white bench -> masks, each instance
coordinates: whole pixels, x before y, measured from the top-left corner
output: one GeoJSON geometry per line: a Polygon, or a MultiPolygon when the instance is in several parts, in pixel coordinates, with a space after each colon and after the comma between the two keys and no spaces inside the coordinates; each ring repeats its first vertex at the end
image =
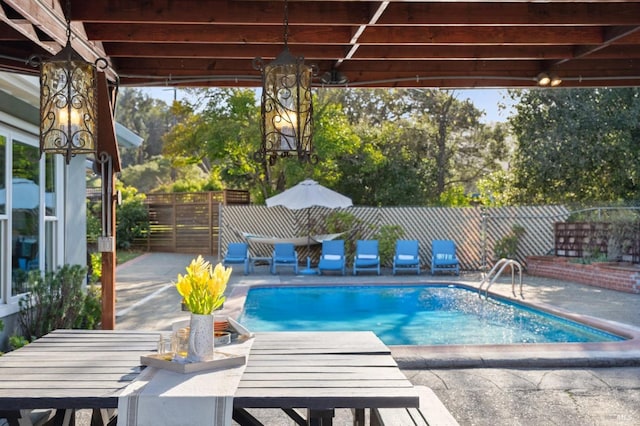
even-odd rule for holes
{"type": "Polygon", "coordinates": [[[419,426],[459,426],[458,422],[454,418],[431,389],[424,386],[415,386],[419,393],[419,408],[395,408],[371,409],[371,426],[408,426],[412,425],[419,426]]]}

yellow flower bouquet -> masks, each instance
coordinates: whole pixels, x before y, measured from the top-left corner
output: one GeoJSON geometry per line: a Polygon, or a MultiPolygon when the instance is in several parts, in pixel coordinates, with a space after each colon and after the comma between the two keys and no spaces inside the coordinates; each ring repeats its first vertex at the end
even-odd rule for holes
{"type": "Polygon", "coordinates": [[[231,268],[226,268],[221,264],[217,264],[214,269],[209,261],[205,261],[200,254],[197,258],[192,260],[189,266],[186,267],[187,275],[178,274],[178,279],[176,285],[177,290],[183,298],[184,303],[191,313],[203,315],[210,315],[224,303],[225,299],[223,295],[232,270],[231,268]]]}

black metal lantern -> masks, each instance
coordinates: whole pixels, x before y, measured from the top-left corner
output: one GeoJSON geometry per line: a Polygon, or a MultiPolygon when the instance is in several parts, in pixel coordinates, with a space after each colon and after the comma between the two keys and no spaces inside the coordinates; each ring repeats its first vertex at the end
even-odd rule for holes
{"type": "Polygon", "coordinates": [[[261,120],[262,142],[261,149],[256,154],[256,158],[260,160],[268,159],[270,164],[274,164],[278,157],[284,158],[296,155],[301,161],[318,162],[317,157],[312,153],[313,117],[313,111],[311,85],[312,79],[316,72],[314,66],[305,65],[303,57],[294,57],[288,49],[288,8],[285,0],[285,18],[284,49],[275,60],[265,65],[262,58],[254,58],[254,67],[262,72],[261,120]]]}
{"type": "Polygon", "coordinates": [[[67,17],[67,44],[57,55],[42,61],[40,73],[40,153],[55,153],[65,155],[67,165],[73,156],[80,154],[95,154],[97,147],[98,104],[97,95],[97,70],[95,65],[84,60],[71,46],[71,32],[70,19],[67,17]]]}

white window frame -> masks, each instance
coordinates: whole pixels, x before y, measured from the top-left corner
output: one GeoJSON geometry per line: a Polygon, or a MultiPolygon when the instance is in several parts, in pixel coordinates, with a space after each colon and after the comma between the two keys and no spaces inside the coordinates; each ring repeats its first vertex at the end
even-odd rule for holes
{"type": "MultiPolygon", "coordinates": [[[[44,156],[39,161],[40,172],[39,180],[41,209],[39,215],[39,242],[39,270],[44,270],[47,246],[46,241],[46,225],[50,222],[54,224],[53,262],[57,268],[63,264],[64,254],[64,169],[62,156],[55,156],[55,178],[56,193],[55,200],[56,210],[53,216],[46,215],[45,200],[45,161],[44,156]]],[[[0,285],[2,289],[0,300],[0,318],[11,315],[19,311],[19,301],[22,295],[11,295],[12,264],[11,260],[12,252],[10,231],[12,227],[12,216],[8,201],[5,214],[0,214],[0,272],[0,285]]],[[[18,119],[0,111],[0,135],[6,137],[5,152],[6,163],[5,168],[5,176],[7,200],[12,197],[12,184],[13,144],[15,141],[37,147],[39,146],[39,128],[32,124],[18,119]]]]}

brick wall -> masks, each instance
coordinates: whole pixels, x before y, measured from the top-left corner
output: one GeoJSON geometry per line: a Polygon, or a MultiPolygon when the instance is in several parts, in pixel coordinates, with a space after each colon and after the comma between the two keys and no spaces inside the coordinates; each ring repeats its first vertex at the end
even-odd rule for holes
{"type": "Polygon", "coordinates": [[[550,278],[580,283],[593,286],[629,293],[640,294],[640,268],[633,265],[623,265],[608,263],[599,263],[587,264],[571,263],[565,258],[549,256],[531,256],[527,258],[527,273],[530,275],[550,278]]]}

